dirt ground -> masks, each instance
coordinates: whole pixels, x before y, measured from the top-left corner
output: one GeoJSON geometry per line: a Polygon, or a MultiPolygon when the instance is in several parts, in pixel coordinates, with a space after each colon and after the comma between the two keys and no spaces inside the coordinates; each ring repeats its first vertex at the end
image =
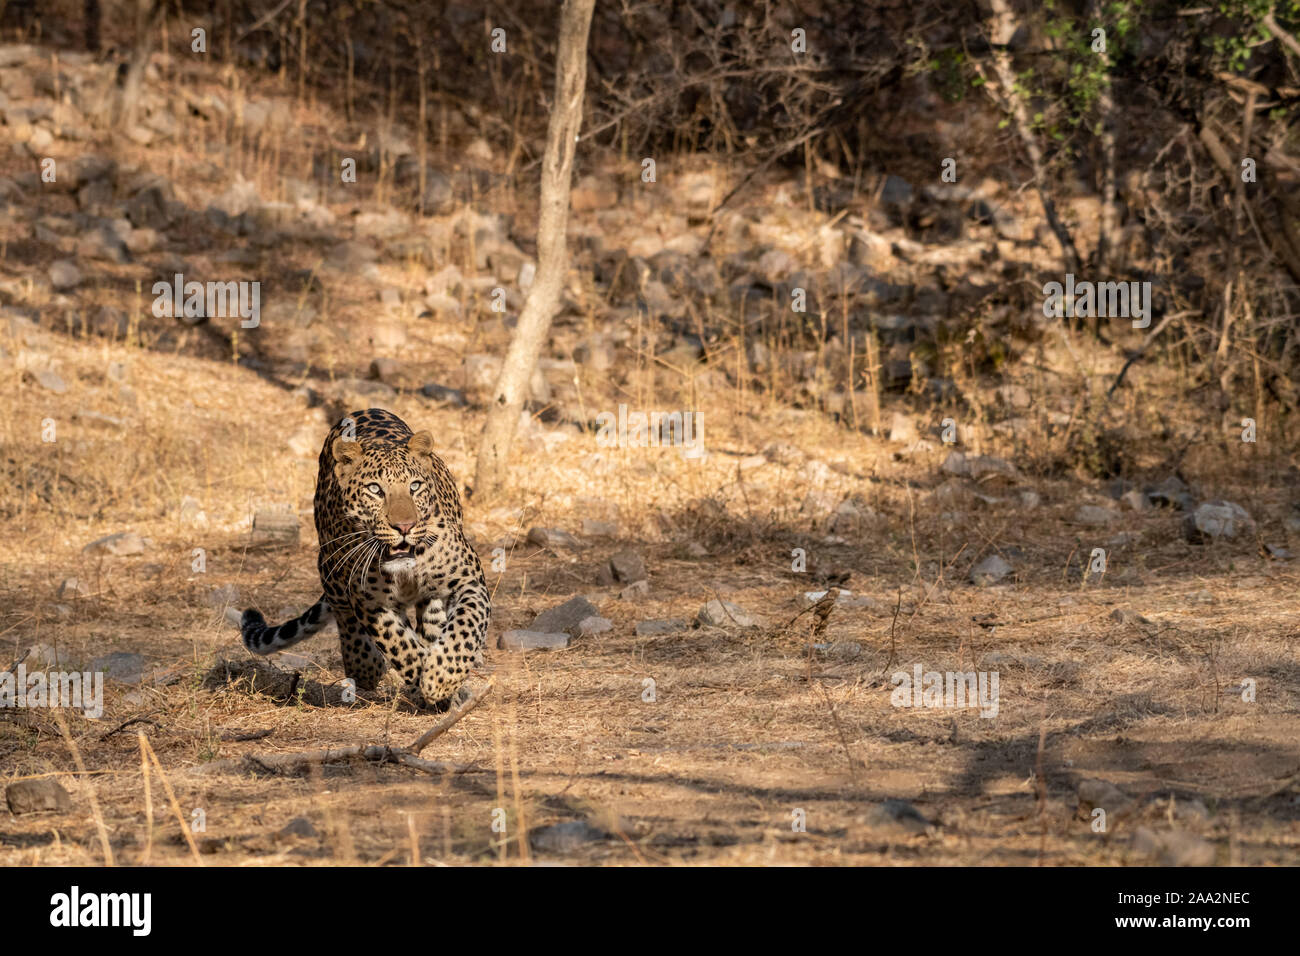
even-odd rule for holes
{"type": "MultiPolygon", "coordinates": [[[[535,196],[475,196],[475,207],[386,233],[385,189],[320,191],[329,225],[294,234],[282,201],[237,238],[212,226],[208,203],[228,189],[290,199],[287,177],[337,159],[333,140],[368,141],[318,102],[287,113],[296,125],[255,137],[197,95],[213,91],[242,104],[243,86],[187,65],[189,99],[169,144],[148,149],[101,130],[53,146],[61,163],[97,148],[131,170],[115,188],[148,191],[139,174],[169,175],[184,213],[130,263],[82,257],[81,199],[14,188],[0,235],[0,673],[42,660],[68,670],[118,653],[143,666],[106,680],[104,713],[0,707],[0,787],[55,780],[69,795],[60,809],[0,814],[0,864],[634,864],[995,865],[1295,864],[1300,843],[1300,686],[1295,431],[1254,386],[1260,441],[1246,444],[1175,363],[1140,362],[1109,401],[1125,353],[1065,327],[1013,346],[1001,330],[980,332],[981,362],[1006,361],[997,380],[983,380],[969,338],[925,359],[947,402],[918,387],[893,387],[868,429],[852,376],[837,413],[811,388],[835,371],[829,347],[790,346],[809,331],[785,308],[756,326],[704,299],[675,330],[643,324],[618,273],[595,280],[592,247],[702,249],[708,228],[674,205],[688,190],[632,188],[575,213],[576,267],[547,360],[555,400],[522,427],[508,490],[498,501],[466,501],[466,525],[495,595],[482,702],[426,748],[422,766],[358,760],[276,772],[270,758],[331,748],[405,746],[441,719],[398,702],[391,682],[373,700],[346,702],[333,630],[258,664],[227,617],[252,605],[278,623],[319,596],[311,508],[318,447],[335,416],[373,401],[436,435],[437,450],[463,485],[471,480],[484,406],[456,407],[420,391],[425,382],[464,387],[468,357],[503,353],[509,328],[486,304],[508,249],[479,264],[474,245],[513,206],[513,235],[530,234],[535,196]],[[256,337],[234,323],[153,321],[144,290],[182,257],[186,273],[265,280],[266,318],[256,337]],[[584,424],[616,406],[702,412],[708,456],[693,461],[672,448],[601,448],[584,424]],[[499,635],[580,594],[613,626],[550,653],[497,650],[499,635]],[[996,714],[969,707],[895,707],[895,673],[997,675],[996,714]],[[1144,492],[1180,475],[1190,504],[1229,499],[1250,514],[1231,537],[1190,543],[1178,507],[1153,507],[1144,492]],[[621,548],[637,550],[649,571],[644,595],[602,583],[601,567],[621,548]],[[297,516],[297,543],[255,541],[250,518],[267,508],[297,516]],[[755,328],[802,369],[749,370],[755,328]],[[87,276],[78,288],[51,295],[50,263],[76,253],[87,276]],[[732,601],[754,624],[699,625],[697,615],[709,600],[732,601]],[[426,283],[449,262],[464,271],[457,298],[426,283]],[[599,327],[613,366],[573,358],[599,327]],[[91,542],[118,533],[140,536],[126,554],[97,554],[91,542]],[[374,356],[399,362],[397,386],[366,379],[374,356]],[[543,548],[527,541],[531,528],[567,530],[577,541],[543,548]],[[996,555],[1010,568],[999,581],[976,583],[971,572],[996,555]],[[832,608],[805,597],[834,585],[849,592],[832,608]],[[667,633],[637,634],[638,623],[686,621],[667,633]],[[979,460],[979,469],[952,466],[954,449],[979,460]],[[1005,403],[992,397],[999,382],[1021,388],[1005,403]],[[942,440],[946,418],[960,426],[954,446],[942,440]],[[380,309],[389,288],[402,308],[380,309]]],[[[834,217],[811,211],[798,175],[763,192],[718,231],[715,259],[746,257],[779,234],[809,268],[834,217]]],[[[699,162],[705,200],[728,192],[727,172],[699,162]]],[[[0,176],[31,175],[30,157],[4,150],[0,176]]],[[[945,265],[967,287],[987,255],[945,265]]],[[[1036,242],[998,242],[999,255],[1046,256],[1036,242]]],[[[845,309],[841,351],[862,371],[845,309]]],[[[900,344],[904,379],[923,363],[900,344]]],[[[898,274],[911,295],[929,280],[898,274]]]]}
{"type": "MultiPolygon", "coordinates": [[[[591,436],[569,435],[554,455],[524,454],[517,502],[466,516],[487,569],[505,542],[505,571],[492,571],[491,694],[422,754],[442,770],[367,763],[321,765],[289,777],[240,759],[363,744],[407,744],[439,720],[397,701],[388,682],[374,702],[342,703],[340,660],[332,628],[254,673],[223,610],[234,594],[274,616],[303,608],[318,594],[309,515],[297,547],[250,546],[246,498],[225,489],[278,488],[302,512],[310,501],[312,473],[274,451],[309,413],[292,396],[244,371],[241,388],[223,391],[199,361],[70,343],[62,367],[78,388],[51,398],[12,378],[4,385],[6,448],[32,447],[14,423],[51,416],[71,422],[59,443],[30,458],[27,501],[13,501],[5,518],[3,655],[16,661],[37,642],[76,662],[119,651],[145,656],[143,681],[108,681],[98,721],[64,710],[4,710],[0,724],[2,783],[53,777],[71,793],[71,810],[0,817],[0,861],[6,864],[66,864],[114,862],[295,863],[514,863],[527,861],[681,864],[1136,864],[1210,853],[1215,864],[1294,864],[1300,835],[1300,694],[1295,649],[1297,576],[1291,564],[1259,555],[1286,506],[1243,467],[1219,493],[1238,496],[1260,521],[1254,536],[1189,545],[1178,510],[1116,511],[1105,529],[1075,524],[1077,504],[1105,496],[1074,478],[1010,478],[994,483],[945,476],[943,446],[897,458],[889,443],[863,436],[831,443],[809,422],[734,413],[734,395],[717,395],[706,460],[692,463],[673,450],[592,450],[591,436]],[[894,707],[892,674],[923,670],[998,672],[997,716],[973,709],[894,707]],[[496,636],[575,595],[587,595],[614,627],[554,652],[497,651],[496,636]],[[98,368],[122,359],[139,394],[130,427],[157,440],[137,447],[72,409],[108,389],[98,368]],[[203,528],[145,501],[168,454],[183,472],[205,462],[203,528]],[[109,488],[137,487],[140,500],[110,501],[93,517],[52,528],[39,514],[43,495],[89,495],[94,474],[109,488]],[[530,526],[573,528],[598,505],[620,515],[618,539],[586,538],[573,548],[541,549],[523,541],[530,526]],[[725,598],[761,620],[759,627],[696,627],[658,636],[636,636],[638,621],[694,618],[709,599],[725,598]],[[599,582],[599,566],[623,545],[640,550],[649,569],[650,592],[626,598],[599,582]],[[825,460],[817,487],[861,504],[847,526],[802,516],[808,460],[825,460]],[[85,542],[127,528],[150,539],[143,555],[85,556],[85,542]],[[802,595],[830,580],[854,595],[820,623],[802,595]],[[1112,784],[1106,832],[1095,832],[1085,797],[1096,778],[1112,784]],[[1016,568],[1001,584],[971,584],[970,568],[995,552],[1016,568]],[[158,756],[147,816],[139,732],[158,756]],[[1109,551],[1105,574],[1082,573],[1094,543],[1109,551]],[[190,849],[176,816],[204,822],[190,849]],[[251,430],[231,425],[247,413],[275,424],[251,430]],[[794,548],[807,552],[807,571],[792,572],[794,548]],[[1032,486],[1041,499],[1031,508],[1019,494],[1032,486]],[[204,548],[205,568],[194,572],[193,549],[204,548]],[[84,595],[60,586],[75,575],[84,595]]],[[[443,434],[450,466],[465,475],[475,426],[463,412],[415,405],[398,410],[443,434]]]]}

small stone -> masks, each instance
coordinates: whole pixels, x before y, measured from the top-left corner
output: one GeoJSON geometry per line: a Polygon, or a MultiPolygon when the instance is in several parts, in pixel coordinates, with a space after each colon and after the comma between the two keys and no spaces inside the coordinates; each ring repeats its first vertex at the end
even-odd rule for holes
{"type": "Polygon", "coordinates": [[[675,633],[686,630],[690,625],[687,621],[680,619],[654,619],[638,622],[635,627],[635,635],[640,636],[660,636],[675,633]]]}
{"type": "Polygon", "coordinates": [[[73,663],[69,654],[48,644],[41,642],[31,646],[22,660],[28,672],[41,671],[56,667],[69,668],[73,663]]]}
{"type": "Polygon", "coordinates": [[[468,405],[468,401],[464,393],[460,390],[436,384],[425,384],[421,389],[421,394],[435,401],[448,403],[455,407],[464,407],[468,405]]]}
{"type": "Polygon", "coordinates": [[[69,260],[57,260],[49,267],[48,274],[55,291],[60,292],[66,292],[76,288],[82,280],[82,274],[73,261],[69,260]]]}
{"type": "Polygon", "coordinates": [[[1147,495],[1136,489],[1132,489],[1125,492],[1120,499],[1122,503],[1135,512],[1141,513],[1151,510],[1152,505],[1147,495]]]}
{"type": "Polygon", "coordinates": [[[578,635],[581,622],[590,617],[600,617],[598,609],[582,596],[575,596],[566,602],[542,612],[537,616],[530,627],[531,631],[554,634],[562,632],[574,636],[578,635]]]}
{"type": "Polygon", "coordinates": [[[997,554],[991,554],[978,563],[970,572],[971,581],[978,586],[985,587],[1000,582],[1014,570],[1013,566],[997,554]]]}
{"type": "Polygon", "coordinates": [[[862,647],[860,643],[848,641],[840,641],[828,643],[816,643],[809,645],[813,651],[829,659],[851,660],[859,656],[862,652],[862,647]]]}
{"type": "Polygon", "coordinates": [[[60,599],[65,599],[79,597],[89,597],[91,594],[90,588],[76,577],[69,577],[61,583],[56,596],[60,599]]]}
{"type": "Polygon", "coordinates": [[[577,820],[536,828],[530,832],[529,840],[535,851],[561,854],[571,852],[588,843],[605,840],[609,837],[606,832],[593,826],[584,820],[577,820]]]}
{"type": "Polygon", "coordinates": [[[646,580],[640,580],[626,586],[620,590],[619,594],[620,600],[631,600],[649,595],[649,582],[646,580]]]}
{"type": "Polygon", "coordinates": [[[101,555],[126,556],[142,554],[146,551],[147,542],[138,533],[128,531],[115,533],[96,540],[85,546],[83,553],[89,555],[101,555]]]}
{"type": "MultiPolygon", "coordinates": [[[[1133,799],[1109,781],[1095,778],[1080,780],[1077,786],[1077,814],[1080,819],[1091,819],[1092,811],[1097,808],[1104,810],[1108,818],[1116,818],[1128,813],[1134,806],[1133,799]]],[[[1111,825],[1111,820],[1107,820],[1107,830],[1111,825]]]]}
{"type": "MultiPolygon", "coordinates": [[[[877,606],[876,600],[866,595],[855,595],[852,591],[840,589],[835,601],[836,606],[852,608],[872,608],[877,606]]],[[[803,602],[808,605],[816,604],[828,594],[828,590],[803,592],[803,602]]]]}
{"type": "Polygon", "coordinates": [[[68,386],[58,373],[50,369],[46,369],[27,373],[31,379],[44,388],[56,394],[65,394],[68,386]]]}
{"type": "Polygon", "coordinates": [[[899,799],[888,799],[868,809],[864,821],[871,826],[892,829],[900,829],[910,833],[926,833],[935,825],[926,818],[908,801],[899,799]]]}
{"type": "Polygon", "coordinates": [[[314,838],[319,836],[319,832],[308,817],[299,816],[291,820],[277,832],[280,838],[292,838],[296,837],[307,838],[314,838]]]}
{"type": "Polygon", "coordinates": [[[1081,505],[1077,510],[1073,519],[1076,523],[1091,526],[1103,526],[1115,519],[1115,513],[1106,508],[1093,505],[1081,505]]]}
{"type": "Polygon", "coordinates": [[[706,626],[727,627],[758,627],[761,622],[738,606],[730,602],[721,601],[714,599],[706,603],[700,610],[697,616],[698,622],[706,626]]]}
{"type": "Polygon", "coordinates": [[[598,616],[593,616],[584,619],[580,622],[578,628],[579,632],[579,636],[587,637],[605,633],[613,630],[613,622],[605,618],[598,616]]]}
{"type": "Polygon", "coordinates": [[[648,575],[644,561],[638,552],[628,547],[615,553],[609,560],[609,568],[615,581],[626,583],[632,583],[647,580],[648,575]]]}
{"type": "Polygon", "coordinates": [[[222,610],[229,607],[241,605],[239,588],[232,584],[227,584],[222,586],[212,588],[206,598],[208,605],[215,609],[222,610]]]}
{"type": "Polygon", "coordinates": [[[250,541],[253,546],[266,546],[290,548],[297,546],[299,538],[299,520],[297,514],[276,510],[267,509],[256,512],[253,518],[250,541]]]}
{"type": "Polygon", "coordinates": [[[72,809],[71,795],[56,781],[48,778],[31,780],[21,780],[10,784],[6,789],[6,800],[10,811],[15,815],[43,811],[67,811],[72,809]]]}
{"type": "Polygon", "coordinates": [[[966,458],[966,463],[970,476],[975,479],[979,479],[987,475],[996,475],[1011,479],[1019,478],[1019,474],[1014,465],[1004,459],[986,455],[977,455],[966,458]]]}
{"type": "Polygon", "coordinates": [[[514,629],[503,632],[498,639],[497,648],[505,650],[546,650],[566,648],[569,644],[570,635],[563,633],[551,633],[533,630],[514,629]]]}
{"type": "Polygon", "coordinates": [[[586,537],[594,537],[613,538],[618,534],[618,525],[612,522],[601,521],[584,517],[581,524],[581,532],[586,537]]]}
{"type": "Polygon", "coordinates": [[[943,472],[949,474],[959,476],[968,476],[970,473],[970,469],[967,463],[965,454],[959,451],[953,450],[947,457],[940,467],[943,472]]]}
{"type": "Polygon", "coordinates": [[[385,357],[379,357],[372,360],[369,367],[368,374],[370,379],[382,381],[392,385],[394,380],[398,376],[401,369],[400,363],[394,359],[385,357]]]}
{"type": "Polygon", "coordinates": [[[1248,531],[1254,527],[1254,521],[1246,511],[1237,504],[1227,501],[1213,501],[1200,504],[1184,520],[1184,531],[1189,542],[1197,543],[1212,539],[1236,537],[1239,532],[1248,531]]]}
{"type": "Polygon", "coordinates": [[[114,652],[92,660],[90,667],[91,672],[105,672],[106,679],[127,684],[138,684],[142,679],[146,660],[141,654],[122,652],[114,652]]]}
{"type": "Polygon", "coordinates": [[[538,547],[549,548],[576,548],[582,546],[577,538],[567,532],[557,529],[538,527],[530,528],[526,539],[528,543],[538,547]]]}

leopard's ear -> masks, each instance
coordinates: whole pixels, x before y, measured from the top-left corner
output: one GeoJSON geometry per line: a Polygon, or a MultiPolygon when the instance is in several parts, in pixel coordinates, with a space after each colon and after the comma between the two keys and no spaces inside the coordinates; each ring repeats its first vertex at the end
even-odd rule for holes
{"type": "Polygon", "coordinates": [[[337,479],[342,480],[351,472],[362,455],[361,443],[354,439],[349,440],[341,436],[335,439],[331,447],[331,452],[334,459],[334,473],[337,479]]]}
{"type": "Polygon", "coordinates": [[[412,454],[422,456],[432,456],[434,449],[434,439],[429,431],[421,431],[412,435],[408,441],[408,449],[412,454]]]}

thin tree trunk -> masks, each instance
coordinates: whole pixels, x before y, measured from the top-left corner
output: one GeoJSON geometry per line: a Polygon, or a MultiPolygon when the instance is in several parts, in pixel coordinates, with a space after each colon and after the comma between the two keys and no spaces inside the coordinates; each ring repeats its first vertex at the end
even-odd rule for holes
{"type": "Polygon", "coordinates": [[[128,131],[134,126],[138,113],[144,73],[154,48],[158,24],[165,14],[165,3],[161,0],[136,0],[135,44],[121,91],[118,114],[121,118],[121,128],[128,131]]]}
{"type": "MultiPolygon", "coordinates": [[[[1116,140],[1114,126],[1115,113],[1111,82],[1109,52],[1100,53],[1104,69],[1098,97],[1099,119],[1101,126],[1098,137],[1101,155],[1101,217],[1095,257],[1096,267],[1101,277],[1107,277],[1118,223],[1118,211],[1116,195],[1116,140]]],[[[1103,13],[1101,0],[1090,0],[1088,10],[1091,27],[1102,23],[1103,13]]]]}
{"type": "Polygon", "coordinates": [[[99,52],[101,48],[101,38],[100,31],[102,14],[100,0],[83,0],[83,15],[84,19],[83,28],[85,50],[89,52],[99,52]]]}
{"type": "Polygon", "coordinates": [[[1039,194],[1048,224],[1060,244],[1067,271],[1074,273],[1079,271],[1080,258],[1070,233],[1058,216],[1053,202],[1046,189],[1043,156],[1033,131],[1027,106],[1016,88],[1016,79],[1009,52],[1006,48],[1017,28],[1017,21],[1006,0],[990,0],[992,15],[989,22],[991,39],[993,46],[993,65],[1018,134],[1030,159],[1035,187],[1039,194]]]}
{"type": "Polygon", "coordinates": [[[587,39],[595,0],[565,0],[561,14],[555,89],[542,172],[538,237],[538,270],[511,341],[490,406],[478,457],[475,493],[492,496],[504,485],[509,455],[531,376],[558,305],[567,267],[566,237],[572,168],[578,131],[581,124],[586,75],[587,39]]]}

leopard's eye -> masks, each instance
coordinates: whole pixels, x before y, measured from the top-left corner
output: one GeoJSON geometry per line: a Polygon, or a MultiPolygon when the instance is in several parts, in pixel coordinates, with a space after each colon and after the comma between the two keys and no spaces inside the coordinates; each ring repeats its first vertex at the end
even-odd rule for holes
{"type": "Polygon", "coordinates": [[[410,491],[413,493],[418,492],[423,485],[423,481],[416,480],[411,483],[410,487],[410,491]]]}
{"type": "Polygon", "coordinates": [[[379,484],[375,483],[371,483],[366,486],[366,490],[375,495],[382,496],[383,490],[379,484]]]}

